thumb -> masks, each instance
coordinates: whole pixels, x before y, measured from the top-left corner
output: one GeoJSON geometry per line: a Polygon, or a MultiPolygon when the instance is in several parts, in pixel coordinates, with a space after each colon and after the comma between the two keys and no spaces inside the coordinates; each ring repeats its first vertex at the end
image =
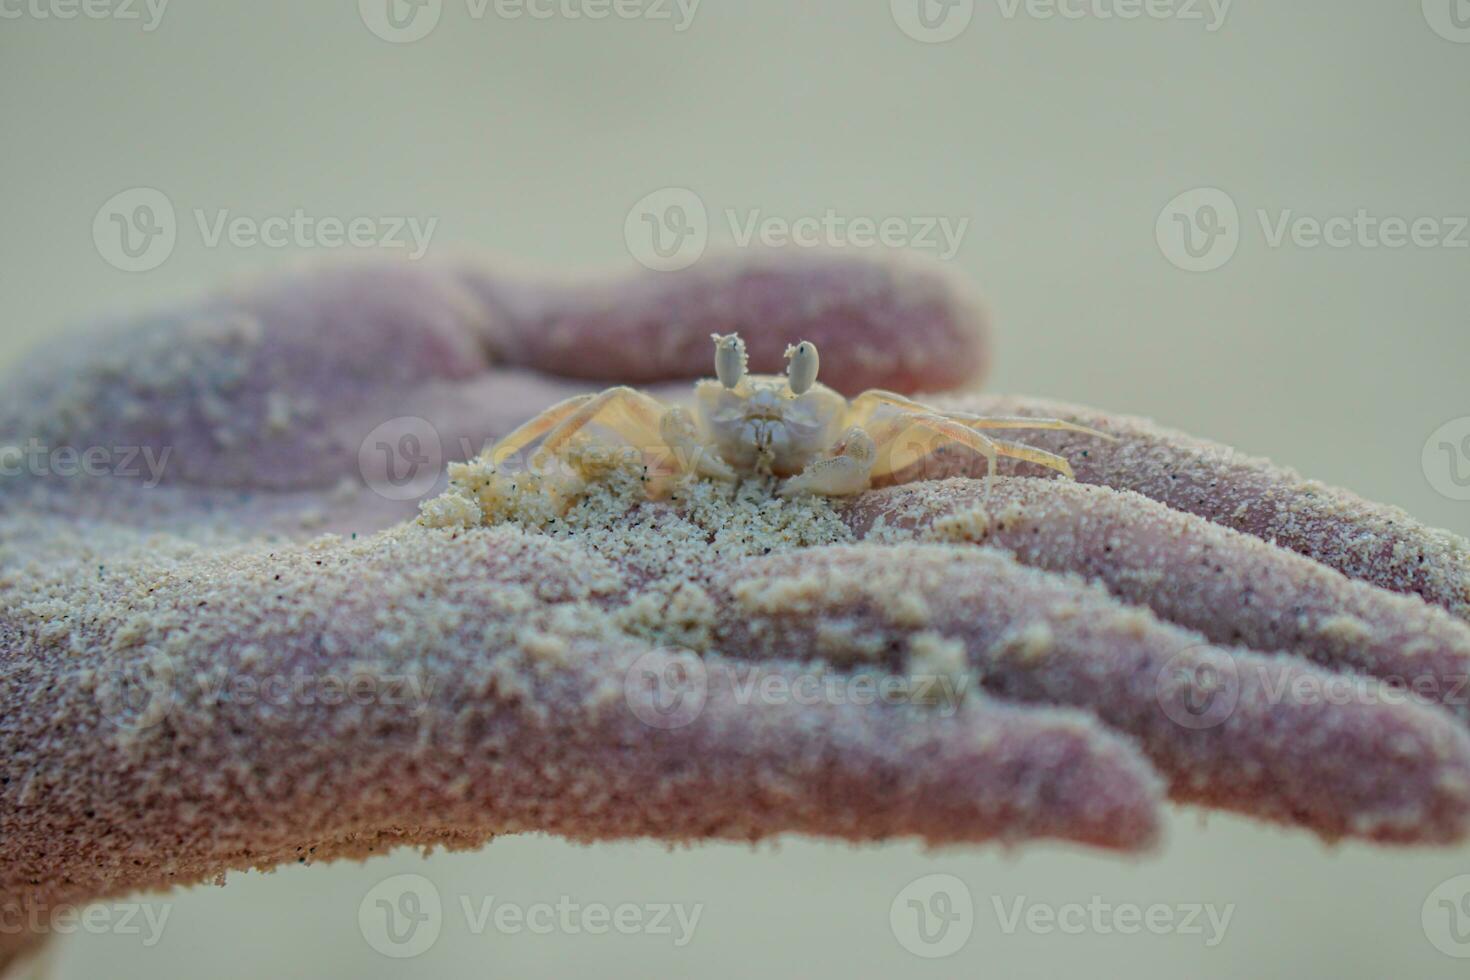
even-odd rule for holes
{"type": "Polygon", "coordinates": [[[823,382],[850,396],[872,386],[907,392],[953,389],[979,383],[989,367],[989,323],[972,289],[937,263],[894,252],[878,258],[857,258],[828,251],[772,250],[717,257],[676,274],[648,272],[639,276],[580,284],[521,284],[496,276],[486,267],[465,267],[460,278],[501,313],[487,342],[506,361],[565,377],[635,384],[699,378],[711,373],[710,332],[739,333],[746,342],[752,371],[780,373],[787,344],[808,339],[823,351],[823,382]]]}

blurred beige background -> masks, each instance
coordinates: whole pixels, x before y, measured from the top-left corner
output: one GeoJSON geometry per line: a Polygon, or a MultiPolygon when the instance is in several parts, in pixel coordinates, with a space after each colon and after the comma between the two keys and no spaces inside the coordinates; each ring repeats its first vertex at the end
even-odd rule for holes
{"type": "MultiPolygon", "coordinates": [[[[1000,327],[1000,363],[990,385],[1135,411],[1272,457],[1464,533],[1470,530],[1469,490],[1454,478],[1470,471],[1470,232],[1461,227],[1470,209],[1470,3],[1216,0],[933,1],[922,21],[913,1],[628,0],[595,21],[596,0],[537,0],[536,18],[493,0],[398,0],[394,20],[382,0],[212,2],[0,0],[0,122],[7,179],[0,186],[0,362],[10,362],[56,326],[169,301],[221,280],[319,252],[325,234],[280,248],[205,234],[224,212],[260,227],[269,216],[435,220],[428,255],[479,247],[551,268],[636,267],[641,200],[664,188],[686,188],[706,211],[709,248],[734,247],[729,218],[895,218],[913,235],[932,217],[968,223],[950,262],[982,283],[1000,327]],[[135,237],[131,256],[119,236],[152,228],[136,188],[158,191],[175,214],[173,241],[135,237]],[[1364,215],[1329,227],[1338,245],[1315,242],[1310,223],[1364,215]]],[[[1340,846],[1238,820],[1179,812],[1161,854],[1132,864],[1056,848],[925,853],[907,844],[857,850],[793,841],[771,848],[572,847],[551,839],[507,839],[472,855],[397,854],[360,866],[297,868],[170,896],[163,935],[78,934],[60,950],[62,977],[398,977],[607,975],[796,976],[1462,977],[1469,967],[1470,915],[1459,943],[1431,891],[1470,869],[1470,851],[1404,853],[1340,846]],[[555,904],[563,895],[580,906],[673,903],[702,908],[693,936],[548,934],[475,927],[459,903],[555,904]],[[377,881],[402,872],[427,876],[445,904],[441,935],[422,956],[389,960],[363,939],[357,909],[377,881]],[[956,876],[973,898],[972,935],[949,959],[916,957],[890,925],[890,907],[910,881],[933,872],[956,876]],[[1018,900],[1025,906],[1234,907],[1222,938],[1202,916],[1197,933],[1005,928],[1018,900]]],[[[642,206],[657,218],[682,200],[663,195],[642,206]]]]}

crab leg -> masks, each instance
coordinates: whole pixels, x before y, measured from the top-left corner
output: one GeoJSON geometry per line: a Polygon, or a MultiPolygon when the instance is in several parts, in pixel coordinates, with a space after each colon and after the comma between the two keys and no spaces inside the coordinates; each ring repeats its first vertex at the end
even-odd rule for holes
{"type": "Polygon", "coordinates": [[[897,393],[881,389],[869,389],[855,397],[850,404],[848,418],[849,423],[853,425],[864,425],[879,408],[887,406],[904,410],[905,412],[925,414],[932,413],[934,409],[897,393]]]}
{"type": "Polygon", "coordinates": [[[940,412],[944,418],[960,422],[973,428],[1001,430],[1006,429],[1061,430],[1081,433],[1101,438],[1110,441],[1116,441],[1116,437],[1096,429],[1063,420],[1051,418],[1031,418],[1016,416],[985,416],[962,412],[940,412]]]}
{"type": "Polygon", "coordinates": [[[869,431],[877,447],[878,459],[872,471],[872,478],[885,477],[919,464],[935,455],[936,451],[948,443],[957,443],[985,457],[993,473],[999,449],[995,441],[958,423],[928,413],[922,414],[907,414],[888,419],[872,427],[869,431]]]}
{"type": "Polygon", "coordinates": [[[659,495],[662,478],[693,470],[715,479],[734,479],[734,473],[720,459],[702,451],[693,422],[683,410],[668,408],[649,395],[621,385],[599,393],[578,396],[559,403],[510,434],[495,447],[492,458],[497,465],[544,436],[540,451],[558,458],[585,427],[595,423],[607,428],[640,453],[653,474],[650,495],[659,495]]]}
{"type": "Polygon", "coordinates": [[[1018,443],[992,439],[963,424],[935,414],[905,415],[887,421],[875,427],[874,437],[878,447],[879,459],[873,470],[873,478],[892,475],[920,464],[932,457],[947,444],[956,443],[985,457],[987,461],[987,489],[994,479],[997,457],[1015,458],[1035,463],[1071,477],[1073,473],[1069,463],[1063,457],[1018,443]],[[900,441],[908,436],[928,441],[901,446],[900,441]]]}
{"type": "Polygon", "coordinates": [[[497,466],[536,440],[572,415],[577,409],[599,396],[593,394],[583,394],[565,400],[554,405],[517,428],[497,442],[492,452],[492,462],[497,466]]]}
{"type": "MultiPolygon", "coordinates": [[[[627,387],[617,387],[599,393],[576,396],[557,404],[520,427],[496,444],[492,452],[492,462],[497,467],[542,438],[540,450],[549,457],[559,459],[578,432],[594,421],[605,425],[647,458],[649,454],[661,452],[666,446],[659,434],[659,424],[665,412],[664,406],[648,396],[627,387]]],[[[564,487],[575,488],[582,478],[580,467],[574,467],[578,474],[564,487]]]]}
{"type": "MultiPolygon", "coordinates": [[[[1070,479],[1076,479],[1070,464],[1064,457],[1022,444],[1007,441],[993,440],[1000,456],[1024,460],[1055,470],[1070,479]]],[[[994,468],[992,460],[991,475],[992,477],[994,468]]]]}
{"type": "Polygon", "coordinates": [[[855,424],[862,424],[870,419],[877,409],[886,406],[917,414],[934,415],[976,429],[1019,429],[1072,431],[1114,441],[1114,437],[1094,428],[1055,418],[1031,418],[1019,416],[985,416],[966,412],[940,411],[893,392],[880,389],[871,389],[857,396],[851,404],[850,419],[855,424]]]}
{"type": "Polygon", "coordinates": [[[552,453],[564,446],[580,430],[594,422],[608,426],[640,449],[647,449],[662,443],[658,433],[660,420],[665,410],[663,405],[651,397],[628,387],[621,386],[608,389],[594,396],[568,416],[546,438],[544,448],[552,453]]]}

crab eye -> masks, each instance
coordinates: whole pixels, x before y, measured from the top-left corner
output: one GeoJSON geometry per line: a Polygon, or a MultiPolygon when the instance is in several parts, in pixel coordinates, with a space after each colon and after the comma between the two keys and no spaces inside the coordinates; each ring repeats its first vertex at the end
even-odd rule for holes
{"type": "Polygon", "coordinates": [[[745,346],[738,334],[733,333],[728,335],[711,334],[716,346],[715,368],[717,378],[727,388],[732,389],[738,386],[743,379],[747,369],[747,356],[745,346]]]}
{"type": "Polygon", "coordinates": [[[788,346],[785,355],[789,362],[787,372],[789,385],[792,392],[799,396],[808,391],[816,381],[819,369],[819,356],[816,346],[809,342],[803,341],[795,345],[788,346]]]}

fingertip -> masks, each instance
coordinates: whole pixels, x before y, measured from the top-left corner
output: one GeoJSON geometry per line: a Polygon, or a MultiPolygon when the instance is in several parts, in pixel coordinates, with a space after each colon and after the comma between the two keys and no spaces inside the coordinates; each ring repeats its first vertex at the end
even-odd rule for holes
{"type": "Polygon", "coordinates": [[[1081,712],[1037,706],[1017,706],[986,700],[980,703],[985,716],[973,723],[974,739],[950,768],[935,770],[935,784],[924,796],[962,807],[977,799],[1009,799],[1020,804],[1006,819],[1017,837],[1062,839],[1104,849],[1142,853],[1154,849],[1162,838],[1162,810],[1166,792],[1164,780],[1132,741],[1081,712]],[[1011,773],[1017,784],[998,792],[998,772],[1011,773]],[[995,748],[997,738],[1006,743],[1004,749],[995,748]]]}

